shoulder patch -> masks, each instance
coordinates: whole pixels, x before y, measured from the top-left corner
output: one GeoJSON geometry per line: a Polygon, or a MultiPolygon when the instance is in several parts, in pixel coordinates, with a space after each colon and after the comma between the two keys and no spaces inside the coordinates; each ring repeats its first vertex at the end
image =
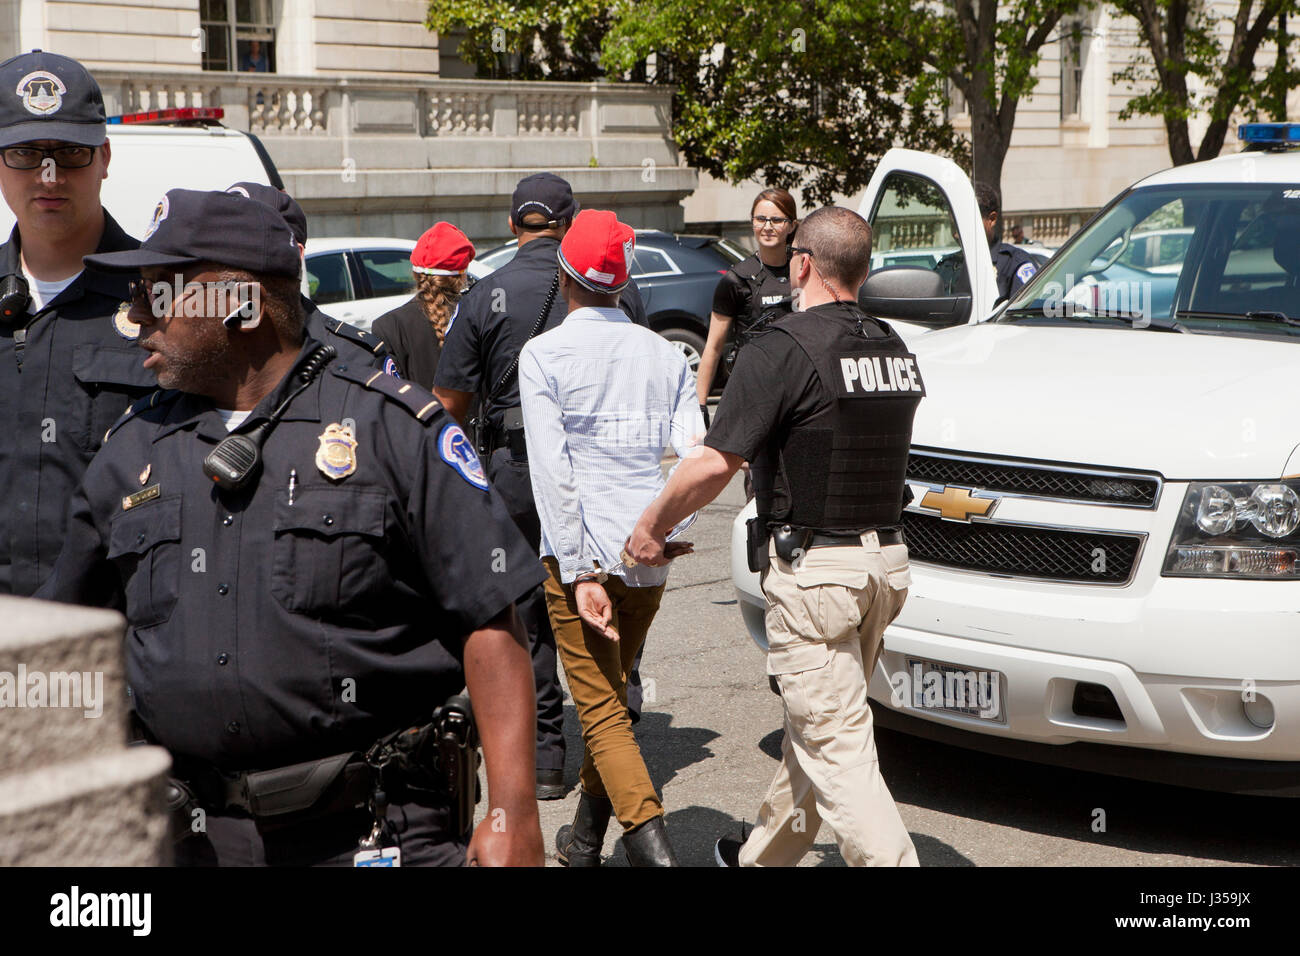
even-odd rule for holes
{"type": "Polygon", "coordinates": [[[438,453],[442,460],[453,468],[465,481],[482,490],[488,490],[489,484],[481,462],[468,437],[455,422],[444,425],[438,436],[438,453]]]}
{"type": "Polygon", "coordinates": [[[394,358],[390,355],[384,359],[382,370],[387,374],[398,379],[402,378],[394,358]]]}
{"type": "Polygon", "coordinates": [[[1037,273],[1037,266],[1033,261],[1028,261],[1021,264],[1016,270],[1015,275],[1020,282],[1025,283],[1037,273]]]}
{"type": "Polygon", "coordinates": [[[443,407],[432,394],[418,385],[397,378],[381,369],[344,364],[331,363],[328,367],[332,374],[382,394],[387,398],[403,406],[415,417],[426,424],[443,407]]]}
{"type": "Polygon", "coordinates": [[[333,324],[326,326],[331,333],[348,340],[364,348],[373,353],[377,354],[384,349],[384,343],[382,339],[370,333],[364,331],[341,320],[334,320],[333,324]]]}
{"type": "Polygon", "coordinates": [[[106,431],[101,444],[107,442],[113,433],[133,417],[149,409],[170,401],[182,394],[179,390],[169,389],[158,389],[143,396],[130,405],[118,420],[106,431]]]}

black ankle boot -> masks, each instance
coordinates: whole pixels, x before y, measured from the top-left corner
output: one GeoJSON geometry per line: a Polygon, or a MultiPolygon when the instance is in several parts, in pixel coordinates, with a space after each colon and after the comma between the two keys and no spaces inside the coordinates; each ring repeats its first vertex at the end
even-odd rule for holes
{"type": "Polygon", "coordinates": [[[599,867],[601,863],[601,852],[606,831],[612,812],[612,804],[607,798],[590,796],[583,791],[580,796],[573,824],[560,827],[556,837],[557,857],[562,865],[573,867],[599,867]]]}
{"type": "Polygon", "coordinates": [[[663,816],[658,816],[635,829],[624,834],[623,841],[629,865],[633,867],[675,867],[679,865],[667,836],[663,816]]]}

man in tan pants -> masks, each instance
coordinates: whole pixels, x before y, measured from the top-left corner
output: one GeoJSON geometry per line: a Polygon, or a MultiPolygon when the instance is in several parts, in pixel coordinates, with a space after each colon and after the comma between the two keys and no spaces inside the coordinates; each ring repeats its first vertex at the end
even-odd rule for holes
{"type": "MultiPolygon", "coordinates": [[[[811,847],[824,818],[836,833],[842,856],[849,865],[918,865],[915,850],[879,770],[866,688],[882,647],[883,630],[901,610],[910,580],[904,544],[880,546],[874,531],[849,545],[811,548],[792,565],[770,550],[770,566],[763,576],[763,590],[770,603],[765,622],[769,643],[768,672],[775,677],[785,704],[786,719],[781,764],[759,811],[757,824],[739,852],[739,865],[794,866],[811,847]]],[[[728,847],[725,840],[718,852],[725,858],[728,847]]]]}
{"type": "Polygon", "coordinates": [[[856,295],[868,271],[871,227],[851,210],[826,206],[801,222],[791,248],[790,277],[799,311],[775,322],[742,351],[701,453],[685,461],[641,518],[625,547],[633,560],[661,565],[667,528],[714,498],[743,461],[751,461],[757,512],[749,527],[749,568],[763,573],[769,653],[767,669],[784,702],[785,734],[781,764],[759,812],[758,824],[745,842],[720,839],[714,852],[720,865],[794,865],[812,845],[823,818],[833,827],[844,860],[851,865],[918,865],[917,854],[879,770],[867,690],[886,626],[900,612],[910,580],[900,524],[912,419],[925,390],[914,357],[891,328],[861,311],[856,295]]]}

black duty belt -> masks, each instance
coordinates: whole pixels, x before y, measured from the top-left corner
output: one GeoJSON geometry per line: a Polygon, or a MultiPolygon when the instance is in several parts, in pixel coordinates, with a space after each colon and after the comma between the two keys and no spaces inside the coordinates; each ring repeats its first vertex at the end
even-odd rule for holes
{"type": "MultiPolygon", "coordinates": [[[[817,533],[812,536],[809,547],[832,546],[855,546],[861,544],[861,535],[836,535],[817,533]]],[[[903,532],[899,529],[874,529],[881,546],[904,544],[903,532]]]]}
{"type": "Polygon", "coordinates": [[[209,812],[294,821],[319,818],[365,807],[375,788],[375,772],[361,753],[353,752],[268,770],[233,773],[224,773],[211,766],[178,759],[173,784],[182,783],[184,790],[169,797],[172,803],[188,796],[209,812]]]}

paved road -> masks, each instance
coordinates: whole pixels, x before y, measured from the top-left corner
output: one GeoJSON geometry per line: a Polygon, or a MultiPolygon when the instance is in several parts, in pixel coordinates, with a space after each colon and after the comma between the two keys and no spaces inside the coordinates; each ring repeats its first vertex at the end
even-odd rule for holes
{"type": "MultiPolygon", "coordinates": [[[[877,743],[884,772],[924,866],[1300,864],[1295,822],[1300,802],[1224,795],[1141,783],[982,755],[882,730],[877,743]],[[1105,810],[1106,832],[1093,832],[1094,810],[1105,810]]],[[[646,649],[642,672],[652,695],[637,734],[650,771],[664,798],[670,835],[683,865],[713,866],[713,840],[737,829],[742,818],[751,822],[775,769],[781,741],[781,703],[768,687],[762,656],[743,630],[730,578],[729,529],[744,499],[738,478],[689,532],[697,553],[676,562],[646,649]]],[[[539,803],[549,865],[554,865],[554,831],[571,820],[577,803],[576,780],[582,751],[575,711],[566,703],[569,754],[566,779],[574,788],[564,800],[539,803]]],[[[843,866],[832,832],[824,826],[803,866],[843,866]]],[[[626,866],[616,820],[605,842],[606,866],[626,866]]]]}

